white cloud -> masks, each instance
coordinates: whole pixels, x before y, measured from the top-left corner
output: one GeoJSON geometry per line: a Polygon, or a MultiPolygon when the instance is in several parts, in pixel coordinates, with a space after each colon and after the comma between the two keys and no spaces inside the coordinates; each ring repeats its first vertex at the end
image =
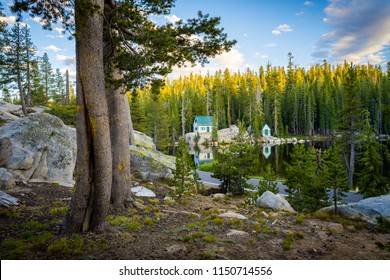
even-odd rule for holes
{"type": "Polygon", "coordinates": [[[304,14],[304,12],[303,11],[295,13],[295,16],[303,16],[304,14]]]}
{"type": "Polygon", "coordinates": [[[304,4],[306,6],[313,6],[314,4],[314,2],[310,1],[305,1],[304,4]]]}
{"type": "Polygon", "coordinates": [[[256,58],[264,59],[265,60],[269,58],[268,56],[259,52],[256,52],[254,55],[255,59],[256,58]]]}
{"type": "Polygon", "coordinates": [[[62,55],[56,55],[56,59],[60,61],[62,61],[67,65],[73,65],[73,67],[76,63],[75,62],[75,57],[73,57],[62,55]]]}
{"type": "Polygon", "coordinates": [[[43,49],[48,50],[55,52],[57,52],[63,50],[59,48],[54,45],[50,45],[48,46],[43,49]]]}
{"type": "Polygon", "coordinates": [[[45,20],[39,17],[34,17],[30,19],[33,20],[35,22],[39,23],[40,25],[44,25],[45,24],[45,20]]]}
{"type": "Polygon", "coordinates": [[[54,30],[60,35],[62,35],[63,34],[65,30],[62,28],[56,27],[54,30]]]}
{"type": "Polygon", "coordinates": [[[272,29],[272,34],[278,36],[282,34],[282,33],[291,32],[294,30],[287,24],[282,24],[280,25],[273,30],[272,29]]]}
{"type": "Polygon", "coordinates": [[[267,48],[272,48],[278,46],[274,43],[269,43],[263,46],[267,48]]]}
{"type": "Polygon", "coordinates": [[[169,22],[174,24],[175,23],[181,20],[180,18],[173,14],[174,15],[169,15],[164,17],[169,21],[169,22]]]}
{"type": "Polygon", "coordinates": [[[184,67],[180,68],[178,67],[174,67],[173,72],[169,76],[170,79],[176,79],[182,76],[188,75],[192,72],[193,73],[203,73],[210,72],[210,74],[214,74],[216,71],[221,70],[228,69],[234,71],[240,70],[244,70],[249,66],[244,63],[244,55],[240,51],[234,48],[229,52],[225,52],[215,57],[210,59],[210,63],[205,65],[203,68],[201,65],[197,65],[194,67],[184,67]]]}
{"type": "Polygon", "coordinates": [[[325,10],[326,17],[323,21],[333,29],[330,32],[323,34],[316,46],[316,51],[311,56],[321,59],[328,58],[334,63],[342,62],[345,60],[356,63],[364,63],[368,62],[380,64],[385,62],[385,57],[381,51],[386,47],[390,45],[390,2],[383,0],[373,0],[369,1],[361,0],[342,1],[336,0],[331,0],[325,10]],[[322,55],[327,53],[328,57],[322,57],[322,55]]]}
{"type": "Polygon", "coordinates": [[[5,22],[8,24],[14,24],[16,21],[17,20],[15,16],[4,17],[0,16],[0,21],[5,22]]]}

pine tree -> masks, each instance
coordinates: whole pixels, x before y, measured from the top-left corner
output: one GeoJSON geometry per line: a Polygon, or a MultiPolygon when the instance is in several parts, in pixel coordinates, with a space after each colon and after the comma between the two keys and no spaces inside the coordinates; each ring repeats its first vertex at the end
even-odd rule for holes
{"type": "Polygon", "coordinates": [[[25,98],[24,85],[24,75],[26,71],[25,65],[26,57],[26,53],[25,40],[24,35],[22,31],[22,27],[20,23],[16,23],[13,27],[9,37],[7,41],[8,46],[6,50],[6,65],[4,73],[6,84],[15,83],[19,93],[19,99],[21,104],[22,110],[24,115],[27,116],[27,112],[25,98]]]}
{"type": "Polygon", "coordinates": [[[375,133],[370,123],[370,114],[366,109],[363,113],[364,123],[363,144],[362,142],[363,149],[360,160],[361,170],[357,175],[358,179],[357,185],[361,194],[365,197],[380,196],[388,193],[390,189],[389,180],[382,176],[381,172],[381,168],[383,165],[383,160],[380,154],[380,151],[383,150],[388,157],[388,153],[385,146],[377,141],[375,138],[375,133]]]}
{"type": "Polygon", "coordinates": [[[263,179],[259,181],[258,194],[258,196],[261,196],[265,191],[269,191],[276,194],[279,193],[279,189],[277,185],[277,175],[274,170],[271,164],[267,164],[265,171],[262,175],[263,179]]]}
{"type": "Polygon", "coordinates": [[[233,142],[228,145],[221,143],[217,150],[215,168],[214,172],[212,176],[221,180],[220,188],[223,193],[230,192],[234,194],[243,194],[244,190],[247,185],[246,181],[248,175],[253,173],[254,161],[255,161],[254,154],[255,156],[254,147],[250,145],[249,137],[247,137],[244,123],[239,121],[239,133],[233,142]]]}
{"type": "Polygon", "coordinates": [[[196,189],[197,181],[196,183],[196,178],[198,178],[193,159],[191,157],[188,151],[188,146],[184,137],[182,137],[179,142],[179,145],[176,152],[176,168],[173,172],[174,178],[173,176],[172,184],[174,185],[175,189],[173,193],[174,196],[180,198],[187,196],[194,192],[196,189]]]}
{"type": "Polygon", "coordinates": [[[53,81],[54,81],[55,88],[56,89],[52,91],[52,98],[55,103],[64,105],[66,103],[65,86],[65,82],[62,75],[60,71],[61,70],[57,68],[55,74],[53,81]]]}
{"type": "Polygon", "coordinates": [[[54,85],[54,79],[52,65],[46,52],[45,52],[42,57],[40,63],[40,67],[42,83],[43,84],[45,96],[46,100],[50,100],[49,99],[54,97],[55,93],[53,85],[54,85]]]}
{"type": "Polygon", "coordinates": [[[32,41],[29,27],[27,25],[22,28],[22,32],[24,37],[25,59],[24,64],[25,62],[26,72],[26,84],[25,86],[27,90],[26,95],[26,106],[28,107],[32,106],[31,85],[32,80],[31,69],[32,65],[35,61],[35,54],[37,50],[32,41]]]}
{"type": "Polygon", "coordinates": [[[345,197],[344,192],[349,190],[348,180],[345,167],[343,163],[342,153],[341,152],[338,145],[336,145],[329,149],[327,155],[325,159],[325,163],[324,170],[322,177],[325,181],[324,185],[332,191],[330,195],[333,201],[334,209],[335,214],[338,214],[338,203],[342,202],[342,198],[345,197]]]}

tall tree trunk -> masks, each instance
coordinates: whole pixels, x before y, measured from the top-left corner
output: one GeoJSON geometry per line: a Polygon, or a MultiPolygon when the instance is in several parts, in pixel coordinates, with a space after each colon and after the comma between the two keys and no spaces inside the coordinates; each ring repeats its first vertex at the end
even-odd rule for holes
{"type": "Polygon", "coordinates": [[[354,139],[351,144],[349,168],[348,174],[349,184],[351,186],[353,186],[353,179],[355,163],[355,144],[354,139]]]}
{"type": "Polygon", "coordinates": [[[75,192],[70,209],[67,214],[62,227],[62,232],[76,232],[92,230],[99,230],[104,228],[110,202],[112,175],[111,143],[107,100],[105,94],[105,77],[103,65],[103,15],[104,0],[78,0],[76,4],[75,14],[76,26],[77,85],[77,146],[78,150],[77,155],[76,181],[75,192]],[[99,8],[93,13],[85,10],[92,6],[99,8]]]}
{"type": "MultiPolygon", "coordinates": [[[[131,121],[128,99],[124,89],[120,86],[119,88],[112,84],[108,85],[106,90],[109,107],[110,117],[110,127],[112,151],[112,183],[111,198],[114,208],[119,209],[123,209],[126,205],[127,202],[134,204],[130,190],[131,175],[130,170],[130,152],[129,147],[131,135],[130,132],[130,125],[129,121],[131,121]]],[[[111,76],[113,80],[121,80],[123,77],[117,68],[111,65],[111,76]]]]}
{"type": "Polygon", "coordinates": [[[70,104],[70,89],[69,76],[69,72],[67,68],[66,73],[66,91],[65,100],[65,104],[68,105],[70,104]]]}

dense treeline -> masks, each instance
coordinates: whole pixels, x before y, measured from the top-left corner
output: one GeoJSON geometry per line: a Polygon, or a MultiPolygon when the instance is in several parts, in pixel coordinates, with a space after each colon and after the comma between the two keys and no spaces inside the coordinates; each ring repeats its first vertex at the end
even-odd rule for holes
{"type": "MultiPolygon", "coordinates": [[[[9,29],[5,21],[0,21],[0,37],[1,41],[0,50],[0,89],[3,101],[21,104],[25,114],[27,113],[26,108],[31,106],[52,104],[63,105],[68,105],[75,102],[75,96],[73,87],[69,80],[69,74],[68,69],[64,75],[59,69],[54,70],[46,52],[41,56],[37,55],[38,51],[33,42],[28,25],[22,24],[18,22],[9,29]],[[18,93],[16,96],[14,92],[18,93]]],[[[0,9],[0,17],[2,15],[0,9]]]]}
{"type": "Polygon", "coordinates": [[[219,128],[224,128],[243,120],[248,128],[250,127],[255,136],[259,135],[262,126],[265,122],[271,127],[274,135],[282,137],[287,134],[311,136],[315,134],[332,135],[342,129],[343,117],[348,106],[345,99],[349,98],[356,103],[359,115],[365,108],[370,114],[370,122],[377,134],[390,134],[390,70],[384,71],[379,67],[370,64],[354,66],[348,63],[332,66],[325,61],[308,69],[295,67],[292,62],[293,57],[290,53],[288,67],[273,67],[269,64],[266,68],[260,67],[258,72],[249,69],[245,72],[218,71],[214,74],[201,75],[195,74],[172,81],[166,80],[163,86],[157,83],[148,87],[134,91],[131,96],[131,111],[135,129],[153,136],[158,146],[163,149],[167,144],[177,141],[181,135],[191,131],[194,115],[210,115],[215,117],[219,128]]]}

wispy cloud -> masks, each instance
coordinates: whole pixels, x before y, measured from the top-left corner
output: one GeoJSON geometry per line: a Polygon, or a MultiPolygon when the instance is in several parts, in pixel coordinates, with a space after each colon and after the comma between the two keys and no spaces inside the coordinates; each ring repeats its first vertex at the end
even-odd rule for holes
{"type": "Polygon", "coordinates": [[[169,21],[169,22],[174,24],[175,23],[181,20],[180,18],[173,14],[174,15],[169,15],[164,17],[169,21]]]}
{"type": "Polygon", "coordinates": [[[306,6],[313,6],[314,4],[314,2],[310,1],[305,1],[304,4],[306,6]]]}
{"type": "Polygon", "coordinates": [[[386,0],[373,0],[369,1],[361,0],[343,1],[335,0],[331,0],[325,11],[326,15],[324,22],[332,28],[330,32],[323,34],[316,46],[316,51],[311,55],[315,58],[322,59],[327,58],[333,62],[337,63],[345,60],[357,63],[364,63],[369,62],[377,64],[383,63],[385,59],[383,51],[385,47],[390,45],[390,3],[386,0]]]}
{"type": "Polygon", "coordinates": [[[74,66],[76,64],[75,61],[75,57],[68,56],[62,55],[56,55],[56,59],[60,61],[62,61],[66,64],[64,65],[74,66]]]}
{"type": "Polygon", "coordinates": [[[295,13],[295,16],[303,16],[304,14],[304,12],[303,11],[295,13]]]}
{"type": "Polygon", "coordinates": [[[263,46],[267,48],[272,48],[277,46],[276,43],[269,43],[263,46]]]}
{"type": "Polygon", "coordinates": [[[39,25],[43,25],[47,22],[45,20],[39,17],[34,17],[30,19],[35,22],[41,24],[39,25]]]}
{"type": "Polygon", "coordinates": [[[57,52],[63,50],[54,45],[50,45],[48,46],[43,49],[48,50],[55,52],[57,52]]]}
{"type": "Polygon", "coordinates": [[[256,52],[254,55],[255,59],[256,58],[264,59],[265,60],[269,58],[268,55],[263,54],[259,52],[256,52]]]}
{"type": "Polygon", "coordinates": [[[6,22],[8,24],[14,24],[16,21],[17,20],[15,16],[4,17],[0,16],[0,21],[2,22],[6,22]]]}
{"type": "Polygon", "coordinates": [[[198,65],[194,67],[184,67],[180,68],[178,67],[174,67],[172,74],[169,75],[169,78],[176,79],[182,76],[188,75],[192,72],[193,73],[201,73],[199,72],[206,73],[207,71],[212,74],[219,70],[224,69],[228,69],[234,71],[240,70],[244,70],[249,66],[244,63],[245,59],[244,54],[240,52],[237,48],[233,48],[231,51],[222,53],[223,54],[218,55],[214,58],[210,59],[210,63],[204,66],[198,65]]]}
{"type": "Polygon", "coordinates": [[[282,34],[282,33],[291,32],[294,30],[287,24],[282,24],[280,25],[274,29],[272,30],[272,34],[278,36],[282,34]]]}

